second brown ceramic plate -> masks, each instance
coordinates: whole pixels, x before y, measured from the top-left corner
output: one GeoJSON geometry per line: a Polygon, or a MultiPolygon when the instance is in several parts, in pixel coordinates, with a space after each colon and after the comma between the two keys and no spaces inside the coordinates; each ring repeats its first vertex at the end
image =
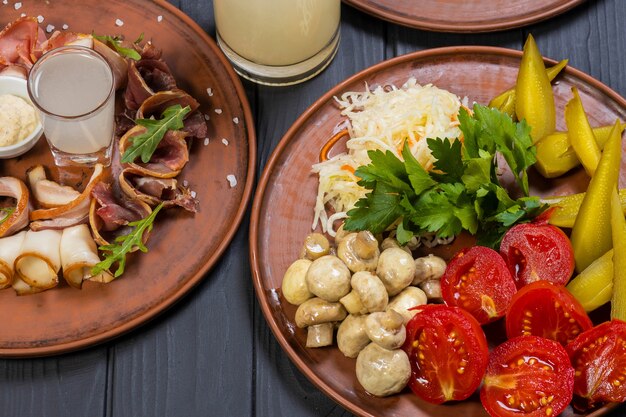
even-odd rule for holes
{"type": "Polygon", "coordinates": [[[406,26],[426,30],[448,32],[486,32],[504,30],[523,26],[553,17],[581,3],[585,0],[451,0],[343,0],[348,4],[382,19],[406,26]]]}
{"type": "MultiPolygon", "coordinates": [[[[514,85],[521,56],[519,51],[486,47],[452,47],[419,52],[387,61],[359,73],[338,85],[322,97],[302,115],[284,136],[267,164],[256,193],[251,221],[250,249],[254,283],[263,312],[278,341],[291,359],[312,382],[333,399],[354,413],[364,416],[413,416],[418,417],[487,416],[476,394],[466,401],[444,406],[435,406],[422,401],[408,391],[388,398],[375,398],[364,391],[355,378],[355,360],[346,358],[335,348],[309,349],[305,348],[306,332],[294,325],[295,308],[283,299],[280,288],[283,275],[288,266],[298,258],[303,239],[311,230],[318,178],[311,172],[311,165],[317,162],[320,149],[344,120],[332,98],[348,91],[362,91],[367,83],[371,87],[389,84],[401,85],[410,77],[415,77],[420,84],[431,83],[473,101],[485,104],[497,94],[514,85]]],[[[559,129],[565,128],[562,116],[565,103],[571,98],[571,86],[578,86],[592,126],[611,124],[617,118],[626,119],[626,100],[599,82],[575,69],[568,68],[554,84],[559,129]]],[[[581,169],[555,181],[547,181],[531,171],[532,193],[541,195],[577,192],[585,189],[587,180],[581,169]]],[[[622,187],[626,184],[624,176],[626,169],[622,166],[622,187]]],[[[568,409],[564,415],[573,416],[572,410],[568,409]]],[[[608,407],[597,412],[604,413],[608,407]]]]}
{"type": "MultiPolygon", "coordinates": [[[[200,111],[209,117],[208,124],[210,141],[196,140],[190,150],[190,160],[178,178],[197,194],[200,209],[195,215],[176,209],[160,212],[147,245],[150,252],[130,254],[124,276],[106,285],[86,283],[80,291],[63,284],[46,292],[29,296],[17,297],[11,289],[0,291],[0,315],[5,318],[0,335],[0,356],[25,356],[54,354],[80,348],[109,339],[133,328],[153,317],[179,299],[200,281],[225,250],[240,223],[252,190],[255,158],[255,139],[252,117],[242,86],[225,57],[208,35],[188,17],[164,1],[128,0],[85,0],[78,2],[71,0],[23,1],[20,8],[4,6],[0,20],[2,27],[23,13],[43,18],[42,27],[96,34],[123,35],[132,40],[142,34],[160,48],[180,87],[187,91],[201,103],[200,111]],[[237,182],[233,187],[229,182],[228,175],[233,175],[237,182]]],[[[21,157],[0,161],[0,176],[9,175],[25,179],[26,169],[36,164],[44,164],[56,180],[61,175],[54,167],[46,142],[43,138],[34,149],[21,157]]]]}

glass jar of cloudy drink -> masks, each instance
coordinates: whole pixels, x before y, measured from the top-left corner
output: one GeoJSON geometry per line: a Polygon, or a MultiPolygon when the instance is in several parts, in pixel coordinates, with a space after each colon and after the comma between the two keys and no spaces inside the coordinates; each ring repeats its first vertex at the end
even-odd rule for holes
{"type": "Polygon", "coordinates": [[[92,165],[96,163],[110,164],[114,124],[115,97],[113,72],[105,59],[97,52],[89,48],[81,46],[65,46],[50,51],[42,56],[30,70],[28,81],[28,90],[32,101],[40,112],[44,133],[50,147],[56,166],[76,165],[92,165]]]}
{"type": "Polygon", "coordinates": [[[339,41],[340,0],[214,0],[214,8],[217,30],[217,41],[237,72],[244,77],[261,84],[278,85],[289,85],[309,79],[319,73],[330,63],[336,52],[339,41]]]}

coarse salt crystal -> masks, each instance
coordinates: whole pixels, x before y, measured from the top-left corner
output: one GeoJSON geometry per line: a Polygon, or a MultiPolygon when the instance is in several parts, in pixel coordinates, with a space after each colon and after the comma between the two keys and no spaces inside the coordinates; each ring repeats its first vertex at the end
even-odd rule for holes
{"type": "Polygon", "coordinates": [[[214,113],[220,114],[222,113],[222,109],[218,108],[214,110],[216,112],[214,113]]]}
{"type": "Polygon", "coordinates": [[[195,191],[191,191],[190,194],[192,198],[196,198],[197,194],[195,191]]]}
{"type": "Polygon", "coordinates": [[[44,21],[44,17],[42,15],[38,15],[37,18],[38,23],[42,23],[44,21]]]}
{"type": "Polygon", "coordinates": [[[21,8],[22,7],[22,3],[20,2],[18,2],[14,4],[15,11],[16,10],[17,10],[21,8]]]}
{"type": "Polygon", "coordinates": [[[67,30],[69,27],[69,25],[67,24],[63,24],[62,27],[62,29],[67,30]]]}
{"type": "Polygon", "coordinates": [[[27,16],[26,13],[21,13],[20,17],[21,16],[22,17],[26,17],[27,16]]]}
{"type": "Polygon", "coordinates": [[[48,33],[52,32],[55,28],[55,26],[51,24],[48,24],[46,28],[47,33],[48,33]]]}
{"type": "Polygon", "coordinates": [[[235,176],[231,174],[230,174],[226,177],[228,181],[231,188],[234,188],[237,184],[237,180],[235,176]]]}
{"type": "Polygon", "coordinates": [[[117,18],[119,19],[116,19],[115,24],[117,26],[123,26],[124,24],[124,23],[121,19],[117,18]]]}
{"type": "Polygon", "coordinates": [[[234,123],[237,124],[239,123],[239,119],[238,117],[234,117],[233,120],[234,123]]]}
{"type": "Polygon", "coordinates": [[[187,187],[189,184],[187,180],[183,180],[182,185],[185,187],[187,187]]]}
{"type": "Polygon", "coordinates": [[[209,138],[205,138],[204,141],[204,146],[207,146],[209,143],[209,138]]]}
{"type": "Polygon", "coordinates": [[[225,138],[221,138],[223,139],[221,140],[224,145],[227,146],[229,145],[229,141],[225,138]]]}
{"type": "Polygon", "coordinates": [[[2,4],[7,5],[8,4],[8,0],[3,0],[2,3],[2,4]]]}
{"type": "Polygon", "coordinates": [[[161,15],[160,14],[157,18],[157,22],[161,22],[163,20],[163,16],[161,15]]]}
{"type": "Polygon", "coordinates": [[[204,119],[208,121],[210,118],[211,117],[207,114],[204,114],[204,119]]]}
{"type": "Polygon", "coordinates": [[[208,95],[211,96],[213,96],[213,92],[212,88],[207,88],[207,90],[206,90],[208,95]]]}

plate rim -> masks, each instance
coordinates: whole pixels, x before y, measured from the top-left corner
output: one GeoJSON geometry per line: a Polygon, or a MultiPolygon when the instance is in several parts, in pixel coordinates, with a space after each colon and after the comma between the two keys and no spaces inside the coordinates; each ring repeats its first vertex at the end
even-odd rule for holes
{"type": "Polygon", "coordinates": [[[196,270],[190,276],[181,286],[158,302],[152,307],[120,325],[85,338],[44,346],[38,346],[14,348],[0,348],[0,358],[28,358],[50,356],[71,352],[95,346],[111,340],[138,328],[158,316],[186,296],[194,287],[200,283],[219,260],[228,247],[241,224],[251,200],[256,170],[256,156],[257,150],[255,126],[251,108],[241,81],[233,69],[230,63],[212,38],[189,16],[181,10],[164,0],[150,0],[156,5],[180,20],[198,36],[200,40],[206,44],[219,60],[232,83],[242,108],[248,152],[246,178],[241,200],[230,226],[206,263],[196,270]]]}
{"type": "MultiPolygon", "coordinates": [[[[522,51],[508,48],[488,46],[448,46],[417,51],[402,55],[383,61],[359,71],[331,88],[306,109],[289,128],[280,140],[267,161],[257,184],[250,215],[249,240],[250,263],[255,293],[265,320],[282,349],[303,375],[327,396],[351,412],[364,417],[377,417],[361,407],[345,399],[309,368],[290,345],[273,318],[269,297],[264,295],[263,279],[260,266],[261,259],[259,255],[260,247],[258,243],[260,216],[266,189],[281,156],[299,129],[325,104],[350,84],[394,66],[414,60],[462,54],[495,55],[522,59],[522,51]]],[[[563,72],[587,83],[605,94],[626,109],[626,99],[602,82],[582,71],[568,65],[563,72]]],[[[616,406],[610,404],[591,413],[586,417],[598,417],[616,406]]],[[[544,57],[544,64],[556,65],[556,60],[544,57]]]]}
{"type": "Polygon", "coordinates": [[[404,26],[428,31],[452,33],[484,33],[501,31],[524,27],[531,24],[543,21],[561,14],[587,1],[588,0],[570,0],[554,8],[538,13],[532,14],[520,19],[508,19],[500,22],[476,23],[440,23],[419,17],[409,18],[380,8],[368,1],[358,0],[343,0],[343,2],[353,7],[366,13],[384,20],[390,22],[404,26]]]}

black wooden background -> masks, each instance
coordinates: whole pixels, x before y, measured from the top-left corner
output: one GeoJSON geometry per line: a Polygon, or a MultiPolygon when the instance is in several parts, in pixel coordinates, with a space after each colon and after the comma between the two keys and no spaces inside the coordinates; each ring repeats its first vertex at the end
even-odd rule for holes
{"type": "MultiPolygon", "coordinates": [[[[37,359],[0,360],[0,416],[112,416],[121,417],[180,416],[254,416],[265,417],[288,416],[341,416],[350,414],[315,388],[286,357],[272,335],[258,306],[253,289],[248,258],[248,216],[223,258],[201,284],[172,308],[153,321],[109,343],[66,355],[37,359]]],[[[329,68],[313,80],[290,88],[271,88],[244,83],[255,119],[258,138],[258,176],[272,151],[286,130],[301,113],[320,96],[339,82],[358,71],[391,57],[418,50],[450,45],[490,45],[521,49],[527,34],[532,31],[543,54],[554,59],[568,58],[571,65],[602,81],[626,97],[626,0],[590,0],[561,16],[524,28],[489,34],[456,34],[432,33],[406,28],[379,20],[345,5],[342,9],[340,50],[329,68]]],[[[215,30],[211,0],[173,0],[174,4],[190,16],[213,37],[215,30]]],[[[610,417],[626,416],[626,407],[620,407],[610,417]]]]}

